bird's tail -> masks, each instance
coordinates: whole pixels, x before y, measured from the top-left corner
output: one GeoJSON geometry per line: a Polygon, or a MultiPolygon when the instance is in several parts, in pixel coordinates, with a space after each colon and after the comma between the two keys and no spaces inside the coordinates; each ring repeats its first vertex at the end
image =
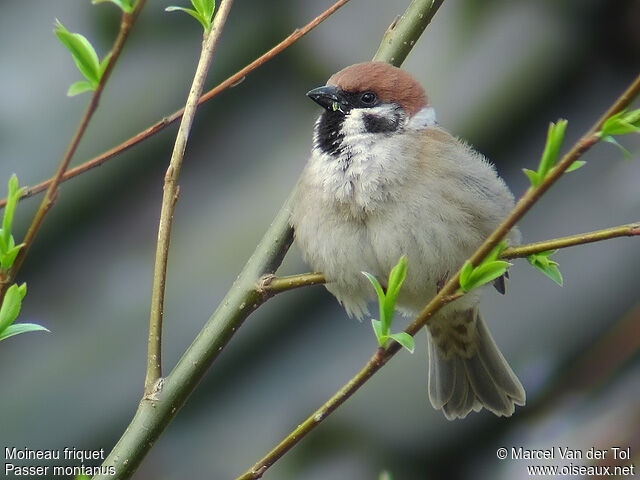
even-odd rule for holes
{"type": "Polygon", "coordinates": [[[475,308],[467,311],[452,311],[434,317],[428,328],[429,375],[428,386],[429,398],[435,409],[442,409],[446,419],[464,418],[471,410],[478,411],[484,407],[498,416],[509,416],[513,414],[516,405],[525,405],[525,390],[497,347],[478,310],[475,308]]]}

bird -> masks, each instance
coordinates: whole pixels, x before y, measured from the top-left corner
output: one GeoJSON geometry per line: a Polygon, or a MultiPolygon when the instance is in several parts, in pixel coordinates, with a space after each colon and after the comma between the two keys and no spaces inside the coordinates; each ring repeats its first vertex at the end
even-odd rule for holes
{"type": "MultiPolygon", "coordinates": [[[[395,308],[404,315],[416,316],[450,276],[455,273],[505,217],[515,204],[513,195],[494,167],[484,156],[440,126],[423,87],[410,73],[384,62],[371,61],[352,65],[333,74],[324,85],[306,94],[324,109],[314,125],[311,155],[294,189],[289,214],[295,240],[305,261],[316,271],[324,273],[326,289],[333,294],[349,315],[360,319],[368,313],[368,304],[376,299],[375,292],[362,272],[370,272],[386,289],[385,280],[402,255],[407,257],[407,272],[395,308]]],[[[480,287],[442,307],[427,323],[428,395],[431,405],[448,419],[465,418],[472,410],[477,412],[484,408],[498,416],[512,416],[516,405],[524,406],[526,398],[522,385],[496,345],[479,311],[480,287]]],[[[507,236],[508,245],[520,243],[520,233],[515,227],[507,236]]]]}

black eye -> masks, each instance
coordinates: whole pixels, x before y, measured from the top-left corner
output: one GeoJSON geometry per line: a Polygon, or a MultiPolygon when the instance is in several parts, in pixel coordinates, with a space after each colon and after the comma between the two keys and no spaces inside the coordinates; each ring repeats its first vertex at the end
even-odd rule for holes
{"type": "Polygon", "coordinates": [[[362,94],[360,98],[361,102],[366,105],[372,105],[376,100],[376,96],[373,92],[367,91],[362,94]]]}

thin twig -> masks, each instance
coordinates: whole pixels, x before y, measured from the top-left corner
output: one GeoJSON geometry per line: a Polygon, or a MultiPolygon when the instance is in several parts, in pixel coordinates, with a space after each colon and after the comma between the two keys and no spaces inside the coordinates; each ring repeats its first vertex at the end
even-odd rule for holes
{"type": "Polygon", "coordinates": [[[144,5],[146,0],[138,0],[134,9],[131,13],[123,12],[119,30],[110,53],[110,57],[106,68],[97,86],[73,136],[63,156],[55,174],[50,181],[46,192],[22,242],[24,245],[18,254],[8,274],[3,276],[0,286],[0,304],[4,297],[6,290],[15,278],[39,230],[46,215],[52,207],[57,197],[58,186],[62,181],[69,164],[85,132],[92,117],[98,106],[103,89],[121,53],[130,31],[144,5]]]}
{"type": "MultiPolygon", "coordinates": [[[[571,247],[621,237],[640,236],[640,222],[630,224],[569,236],[507,248],[500,254],[500,258],[507,259],[522,258],[532,254],[571,247]]],[[[322,273],[306,273],[281,277],[275,276],[266,276],[260,286],[261,291],[268,296],[307,286],[323,284],[327,281],[322,273]]]]}
{"type": "Polygon", "coordinates": [[[506,259],[520,258],[528,256],[532,254],[571,247],[621,237],[640,236],[640,222],[634,223],[565,237],[508,248],[501,253],[500,257],[506,259]]]}
{"type": "MultiPolygon", "coordinates": [[[[334,4],[303,27],[295,30],[281,42],[249,64],[200,97],[198,105],[202,104],[235,85],[242,80],[250,73],[283,51],[311,31],[342,6],[350,0],[338,0],[334,4]]],[[[89,160],[65,172],[60,181],[61,183],[99,166],[141,142],[163,130],[182,117],[185,108],[182,108],[159,121],[120,144],[89,160]]],[[[25,187],[21,200],[32,196],[46,189],[51,183],[53,179],[49,179],[29,187],[25,187]]],[[[0,208],[5,208],[6,198],[0,200],[0,208]]]]}
{"type": "Polygon", "coordinates": [[[198,101],[202,93],[213,55],[234,0],[223,0],[216,11],[210,31],[205,32],[201,54],[187,100],[168,168],[165,175],[162,204],[159,225],[153,280],[148,343],[147,368],[145,382],[145,395],[158,395],[156,384],[162,377],[161,364],[162,325],[167,266],[171,231],[175,207],[179,193],[179,187],[177,183],[189,135],[198,105],[198,101]]]}
{"type": "MultiPolygon", "coordinates": [[[[531,188],[523,195],[507,218],[502,223],[473,254],[470,259],[473,265],[478,265],[506,235],[513,227],[530,209],[545,191],[549,189],[560,177],[569,166],[600,139],[597,133],[608,117],[625,108],[640,91],[640,74],[630,86],[584,136],[562,158],[554,168],[537,188],[531,188]]],[[[394,356],[402,347],[396,342],[390,342],[386,348],[378,349],[361,370],[317,410],[290,433],[272,450],[236,480],[250,480],[260,478],[270,466],[292,448],[303,438],[349,398],[394,356]]],[[[426,325],[432,316],[446,304],[459,297],[459,281],[460,271],[458,271],[428,304],[411,324],[404,331],[413,336],[426,325]]]]}

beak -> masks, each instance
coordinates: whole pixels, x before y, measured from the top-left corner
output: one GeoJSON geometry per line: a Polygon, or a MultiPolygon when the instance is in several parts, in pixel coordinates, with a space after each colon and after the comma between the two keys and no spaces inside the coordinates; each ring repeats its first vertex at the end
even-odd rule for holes
{"type": "Polygon", "coordinates": [[[348,103],[342,94],[342,90],[335,86],[329,85],[316,88],[308,92],[307,96],[324,108],[329,111],[339,111],[345,114],[349,111],[350,107],[348,103]]]}

